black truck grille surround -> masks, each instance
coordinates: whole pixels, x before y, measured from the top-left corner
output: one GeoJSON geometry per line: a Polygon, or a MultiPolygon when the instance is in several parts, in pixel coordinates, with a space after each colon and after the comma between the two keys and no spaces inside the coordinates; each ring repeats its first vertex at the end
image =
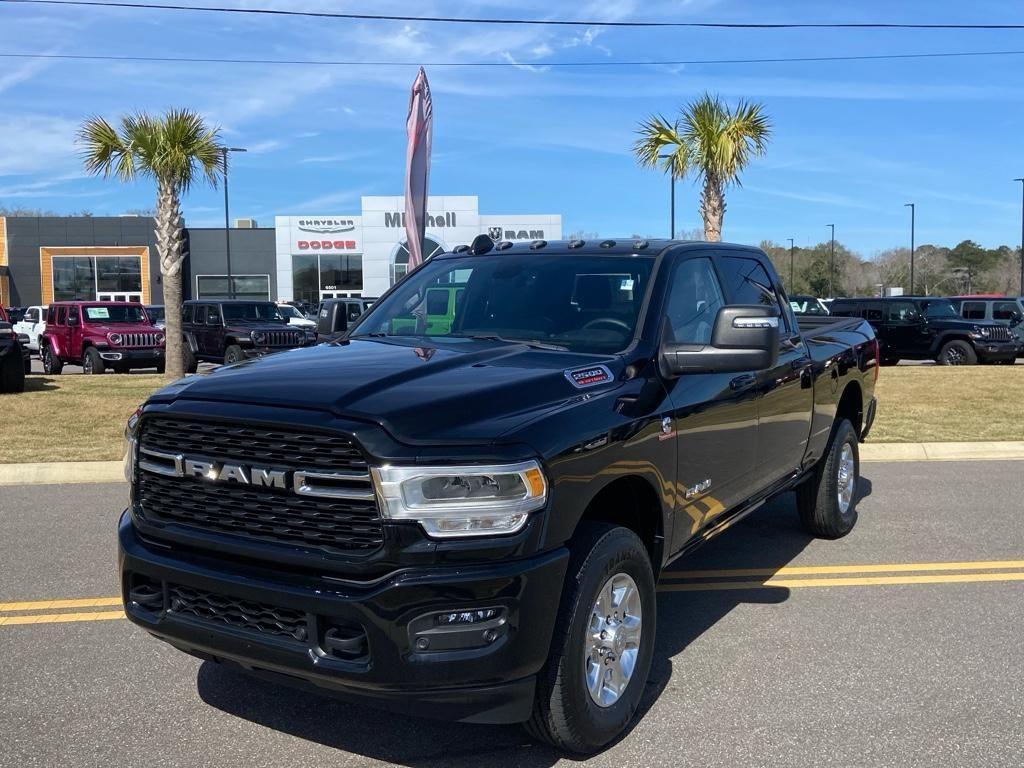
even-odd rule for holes
{"type": "Polygon", "coordinates": [[[121,334],[121,343],[117,346],[126,347],[155,347],[162,344],[162,334],[157,332],[146,333],[129,333],[121,334]],[[157,341],[160,337],[160,342],[157,341]]]}
{"type": "Polygon", "coordinates": [[[240,629],[302,642],[308,638],[307,616],[304,612],[241,599],[184,586],[168,584],[169,609],[173,613],[200,619],[205,622],[225,624],[240,629]]]}
{"type": "MultiPolygon", "coordinates": [[[[290,474],[287,488],[271,488],[235,482],[215,482],[199,478],[170,476],[139,469],[136,497],[143,519],[157,523],[178,525],[209,533],[232,535],[243,539],[323,551],[331,554],[364,555],[379,549],[385,540],[376,500],[304,495],[295,494],[290,474]]],[[[369,472],[365,461],[350,440],[335,435],[162,417],[143,418],[140,434],[140,448],[192,458],[285,470],[369,472]]]]}
{"type": "Polygon", "coordinates": [[[289,347],[300,346],[303,342],[305,337],[304,333],[293,331],[275,331],[264,332],[265,341],[263,345],[271,347],[289,347]]]}

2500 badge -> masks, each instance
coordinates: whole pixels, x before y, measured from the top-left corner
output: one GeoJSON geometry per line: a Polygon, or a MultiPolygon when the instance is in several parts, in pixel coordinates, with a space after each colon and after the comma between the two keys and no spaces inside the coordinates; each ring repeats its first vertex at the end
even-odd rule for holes
{"type": "Polygon", "coordinates": [[[585,368],[569,370],[565,371],[566,378],[576,387],[581,389],[610,381],[614,378],[611,372],[606,366],[601,365],[585,368]]]}

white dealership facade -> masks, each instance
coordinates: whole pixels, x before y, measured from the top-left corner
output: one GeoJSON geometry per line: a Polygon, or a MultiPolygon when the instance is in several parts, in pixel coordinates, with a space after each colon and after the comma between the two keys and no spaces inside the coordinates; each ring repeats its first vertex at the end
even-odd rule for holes
{"type": "MultiPolygon", "coordinates": [[[[296,215],[275,217],[277,298],[313,302],[326,298],[355,295],[379,296],[406,272],[408,257],[404,225],[404,198],[400,196],[363,196],[359,214],[296,215]]],[[[428,198],[425,249],[426,257],[471,242],[478,234],[487,234],[495,240],[527,241],[540,239],[555,240],[563,238],[561,214],[514,215],[480,214],[478,196],[432,196],[428,198]]]]}

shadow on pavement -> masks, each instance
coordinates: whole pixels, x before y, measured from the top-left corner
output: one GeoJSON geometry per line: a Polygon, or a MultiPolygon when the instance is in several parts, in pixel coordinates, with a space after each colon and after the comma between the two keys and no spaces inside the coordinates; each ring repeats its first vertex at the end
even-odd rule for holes
{"type": "MultiPolygon", "coordinates": [[[[282,732],[340,750],[415,768],[437,765],[523,766],[545,768],[566,757],[531,740],[520,727],[470,725],[407,717],[283,687],[209,661],[202,664],[197,677],[198,691],[204,702],[227,713],[282,732]]],[[[780,603],[789,598],[789,588],[755,588],[728,590],[660,592],[658,602],[658,634],[652,668],[634,727],[658,700],[676,672],[684,686],[687,666],[701,664],[700,657],[679,657],[686,648],[738,605],[745,603],[780,603]]],[[[773,500],[722,536],[675,563],[663,575],[663,584],[680,581],[680,572],[757,568],[773,573],[791,562],[813,540],[800,526],[792,492],[773,500]]],[[[871,494],[871,482],[861,478],[860,497],[871,494]]],[[[770,574],[741,580],[765,582],[770,574]]]]}

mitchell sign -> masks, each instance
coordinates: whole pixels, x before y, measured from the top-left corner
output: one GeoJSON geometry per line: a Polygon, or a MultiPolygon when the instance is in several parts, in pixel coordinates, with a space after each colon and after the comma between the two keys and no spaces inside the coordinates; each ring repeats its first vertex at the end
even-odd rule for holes
{"type": "MultiPolygon", "coordinates": [[[[455,212],[446,212],[446,213],[434,215],[427,214],[426,219],[426,228],[452,228],[457,226],[457,218],[455,212]]],[[[394,228],[405,228],[405,212],[384,212],[385,223],[385,227],[394,228]]]]}

